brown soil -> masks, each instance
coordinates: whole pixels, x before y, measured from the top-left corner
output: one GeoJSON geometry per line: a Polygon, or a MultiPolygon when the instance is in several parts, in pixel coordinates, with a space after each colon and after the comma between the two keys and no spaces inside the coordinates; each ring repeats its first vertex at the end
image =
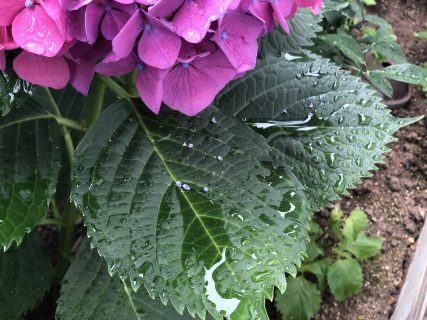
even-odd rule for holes
{"type": "MultiPolygon", "coordinates": [[[[364,263],[364,286],[360,293],[341,303],[336,302],[329,294],[325,294],[320,312],[315,318],[319,320],[343,319],[348,320],[376,320],[389,319],[393,311],[410,262],[413,255],[418,235],[426,217],[427,209],[427,132],[426,128],[427,118],[398,132],[399,141],[391,145],[392,151],[387,157],[385,162],[371,179],[367,180],[348,197],[339,202],[346,213],[357,207],[368,213],[371,221],[369,233],[381,237],[384,241],[381,255],[364,263]]],[[[385,0],[371,10],[380,15],[392,24],[399,41],[410,62],[420,65],[427,60],[427,41],[416,39],[412,33],[427,29],[427,0],[385,0]]],[[[411,104],[404,108],[392,111],[394,115],[401,117],[411,117],[427,114],[427,107],[419,88],[415,88],[411,104]]]]}

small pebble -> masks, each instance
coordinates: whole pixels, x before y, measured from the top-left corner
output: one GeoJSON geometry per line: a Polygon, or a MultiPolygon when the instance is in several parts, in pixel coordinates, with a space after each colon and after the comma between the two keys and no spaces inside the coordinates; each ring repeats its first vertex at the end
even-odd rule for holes
{"type": "Polygon", "coordinates": [[[184,184],[182,185],[183,189],[184,189],[188,191],[190,190],[190,186],[186,185],[188,184],[184,184]]]}
{"type": "Polygon", "coordinates": [[[415,243],[415,239],[413,237],[409,237],[408,240],[409,243],[411,244],[415,243]]]}
{"type": "Polygon", "coordinates": [[[176,184],[176,186],[180,188],[182,186],[182,182],[181,181],[177,181],[176,184]]]}

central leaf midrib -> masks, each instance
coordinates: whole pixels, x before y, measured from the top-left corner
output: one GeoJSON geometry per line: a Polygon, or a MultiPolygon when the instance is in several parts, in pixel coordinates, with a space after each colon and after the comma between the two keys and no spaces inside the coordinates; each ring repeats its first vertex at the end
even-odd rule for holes
{"type": "MultiPolygon", "coordinates": [[[[173,182],[177,182],[178,180],[173,173],[167,164],[167,163],[163,155],[160,151],[155,144],[150,132],[146,126],[143,120],[136,109],[135,108],[133,104],[131,104],[132,109],[137,119],[148,138],[153,147],[153,149],[158,156],[163,165],[171,178],[173,182]]],[[[208,230],[201,219],[200,220],[199,214],[190,201],[184,192],[183,196],[188,203],[190,207],[202,225],[204,229],[211,239],[215,246],[218,251],[219,255],[221,252],[218,246],[214,240],[213,239],[208,230]]]]}
{"type": "MultiPolygon", "coordinates": [[[[251,190],[245,188],[245,192],[246,191],[254,196],[263,206],[271,208],[268,204],[263,201],[258,195],[251,190]]],[[[238,185],[233,181],[228,179],[222,175],[214,175],[229,183],[234,185],[238,185]]],[[[208,171],[203,168],[197,167],[197,171],[198,170],[202,171],[212,176],[212,172],[208,171]]],[[[210,157],[210,155],[201,151],[200,149],[194,148],[193,150],[200,153],[205,156],[210,157]]],[[[163,157],[163,160],[169,162],[174,163],[179,165],[188,166],[188,165],[183,164],[176,161],[169,160],[165,160],[163,157]]],[[[167,141],[169,141],[181,146],[181,145],[178,141],[172,140],[171,139],[167,141]]],[[[229,165],[237,170],[239,169],[234,165],[230,163],[226,162],[229,165]]],[[[228,197],[228,199],[232,200],[233,202],[237,204],[232,198],[228,197]]],[[[245,208],[246,211],[250,212],[249,210],[245,208]]]]}
{"type": "Polygon", "coordinates": [[[130,290],[125,282],[121,280],[124,290],[128,298],[128,300],[138,320],[143,319],[142,316],[140,319],[140,317],[133,302],[130,290]]]}

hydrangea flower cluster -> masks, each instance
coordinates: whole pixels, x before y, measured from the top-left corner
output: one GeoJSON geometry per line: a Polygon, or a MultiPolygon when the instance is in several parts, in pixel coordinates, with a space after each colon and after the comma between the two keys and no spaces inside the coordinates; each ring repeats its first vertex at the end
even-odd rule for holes
{"type": "Polygon", "coordinates": [[[158,114],[162,101],[171,108],[188,115],[195,115],[209,105],[221,89],[229,82],[255,67],[258,47],[257,39],[273,28],[275,19],[285,31],[290,32],[286,20],[292,17],[299,7],[310,7],[313,13],[319,13],[323,0],[8,0],[0,2],[0,69],[5,70],[5,52],[9,50],[22,49],[13,62],[14,69],[21,78],[38,85],[61,89],[69,83],[82,94],[87,94],[95,73],[111,76],[120,76],[135,71],[135,84],[141,98],[147,107],[158,114]]]}

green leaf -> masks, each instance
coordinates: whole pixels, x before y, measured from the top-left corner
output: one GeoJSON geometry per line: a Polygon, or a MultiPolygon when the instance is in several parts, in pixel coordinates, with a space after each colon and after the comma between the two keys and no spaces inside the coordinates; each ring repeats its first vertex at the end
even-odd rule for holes
{"type": "Polygon", "coordinates": [[[330,214],[330,218],[331,222],[336,222],[340,223],[340,222],[343,217],[343,213],[340,207],[338,206],[336,206],[331,212],[330,214]]]}
{"type": "Polygon", "coordinates": [[[376,41],[385,42],[389,42],[394,41],[397,39],[393,32],[393,29],[390,23],[389,23],[384,19],[380,17],[377,15],[365,15],[365,20],[369,22],[378,26],[379,28],[377,31],[377,36],[376,41]]]}
{"type": "Polygon", "coordinates": [[[50,200],[54,194],[60,164],[59,159],[59,133],[56,121],[52,120],[50,114],[42,107],[36,104],[32,100],[28,100],[23,106],[10,112],[7,116],[0,118],[0,244],[6,250],[14,241],[19,245],[23,239],[25,234],[29,232],[45,217],[50,200]]]}
{"type": "Polygon", "coordinates": [[[313,261],[321,255],[323,255],[323,250],[313,241],[308,241],[306,245],[306,252],[307,256],[304,260],[305,262],[309,262],[313,261]]]}
{"type": "Polygon", "coordinates": [[[329,267],[327,275],[327,281],[330,289],[336,300],[341,301],[345,300],[349,296],[359,291],[362,287],[363,283],[363,279],[362,270],[360,264],[356,260],[352,259],[341,259],[336,261],[329,267]]]}
{"type": "Polygon", "coordinates": [[[427,30],[417,33],[414,33],[415,37],[422,39],[427,39],[427,30]]]}
{"type": "Polygon", "coordinates": [[[375,15],[366,15],[365,20],[380,27],[376,31],[374,37],[368,37],[364,40],[368,45],[369,51],[375,53],[380,56],[385,58],[385,60],[389,62],[402,63],[406,63],[407,61],[404,53],[402,49],[396,41],[397,38],[393,32],[392,26],[385,20],[375,15]]]}
{"type": "Polygon", "coordinates": [[[85,240],[81,245],[76,256],[62,282],[61,288],[61,292],[56,312],[56,319],[73,320],[106,319],[147,320],[176,320],[193,319],[188,315],[179,315],[172,306],[165,306],[158,300],[154,300],[145,292],[141,290],[137,293],[133,292],[131,288],[116,275],[111,277],[107,270],[107,266],[104,260],[100,258],[96,251],[89,248],[89,241],[85,240]]]}
{"type": "Polygon", "coordinates": [[[363,3],[368,6],[372,6],[376,5],[376,0],[363,0],[363,3]]]}
{"type": "Polygon", "coordinates": [[[396,64],[385,68],[383,71],[375,71],[383,73],[387,77],[395,80],[404,82],[406,83],[422,85],[427,85],[427,71],[421,67],[411,64],[396,64]]]}
{"type": "Polygon", "coordinates": [[[293,18],[287,21],[289,26],[290,32],[289,36],[276,22],[275,28],[259,39],[259,48],[258,53],[260,57],[265,57],[269,55],[274,55],[279,56],[283,53],[290,53],[294,54],[300,52],[302,47],[308,47],[313,45],[312,39],[317,37],[316,33],[320,32],[322,29],[319,24],[321,20],[320,15],[315,16],[307,9],[299,9],[293,18]]]}
{"type": "Polygon", "coordinates": [[[133,109],[124,101],[107,109],[90,129],[76,149],[74,162],[72,198],[83,215],[93,244],[106,261],[111,273],[117,273],[124,279],[129,279],[135,291],[143,284],[151,296],[158,296],[165,302],[169,300],[181,312],[186,306],[191,315],[197,314],[203,317],[206,310],[219,320],[225,315],[232,319],[267,318],[264,303],[264,298],[272,298],[273,285],[285,290],[285,272],[294,274],[303,255],[308,219],[302,186],[286,168],[273,170],[273,166],[257,159],[268,160],[271,149],[263,138],[239,121],[223,115],[214,105],[197,116],[190,118],[165,109],[158,117],[142,106],[133,109]]]}
{"type": "Polygon", "coordinates": [[[306,248],[306,252],[307,256],[304,260],[304,262],[311,262],[313,261],[321,255],[323,255],[324,252],[323,251],[314,240],[314,239],[309,240],[311,241],[307,241],[306,248]]]}
{"type": "Polygon", "coordinates": [[[302,275],[295,278],[288,278],[288,284],[287,289],[284,294],[276,293],[275,300],[277,308],[283,316],[283,320],[291,319],[298,320],[310,320],[317,312],[320,309],[321,295],[319,290],[315,284],[307,280],[302,275]]]}
{"type": "Polygon", "coordinates": [[[351,35],[344,33],[337,34],[327,34],[319,36],[319,39],[337,48],[348,58],[357,64],[361,65],[365,64],[364,55],[361,48],[359,44],[351,35]]]}
{"type": "Polygon", "coordinates": [[[309,223],[309,228],[308,232],[311,238],[315,239],[322,234],[322,231],[319,225],[320,224],[318,224],[312,220],[309,223]]]}
{"type": "Polygon", "coordinates": [[[338,240],[341,240],[342,238],[341,227],[341,220],[343,217],[343,213],[341,209],[337,206],[331,211],[330,216],[330,228],[333,232],[335,236],[338,240]]]}
{"type": "Polygon", "coordinates": [[[12,109],[17,108],[22,105],[31,94],[33,90],[32,85],[25,81],[18,78],[16,74],[11,70],[8,69],[4,71],[0,71],[0,115],[3,116],[7,115],[12,109]]]}
{"type": "Polygon", "coordinates": [[[324,253],[322,249],[318,244],[316,240],[322,233],[322,232],[319,225],[313,221],[310,221],[309,226],[309,231],[308,231],[310,239],[306,243],[306,252],[307,256],[304,260],[304,264],[305,263],[313,261],[321,255],[325,254],[324,253]]]}
{"type": "Polygon", "coordinates": [[[368,71],[363,73],[370,83],[383,94],[388,97],[391,98],[393,97],[393,89],[391,84],[386,78],[382,72],[378,72],[374,70],[375,71],[368,71]]]}
{"type": "Polygon", "coordinates": [[[366,237],[364,234],[360,233],[354,241],[350,241],[345,243],[344,248],[350,252],[358,259],[363,261],[364,260],[370,258],[374,256],[379,255],[382,245],[382,240],[376,237],[366,237]]]}
{"type": "Polygon", "coordinates": [[[358,234],[364,231],[368,228],[369,224],[369,221],[367,215],[362,210],[358,209],[356,209],[351,212],[349,216],[345,221],[342,233],[343,233],[344,237],[349,241],[352,241],[357,238],[358,234]]]}
{"type": "Polygon", "coordinates": [[[308,264],[303,264],[299,270],[300,272],[304,273],[308,272],[314,274],[316,277],[318,282],[318,286],[321,291],[322,289],[322,291],[326,289],[327,281],[327,274],[328,268],[333,262],[332,260],[328,259],[324,259],[316,261],[315,261],[308,264]]]}
{"type": "Polygon", "coordinates": [[[418,119],[403,120],[394,118],[375,92],[356,78],[341,70],[329,61],[312,54],[301,54],[301,59],[290,62],[282,58],[269,57],[265,60],[260,60],[256,69],[237,80],[223,90],[221,97],[217,100],[217,105],[224,113],[246,121],[246,124],[266,138],[271,147],[279,152],[277,163],[291,166],[294,173],[304,186],[314,208],[318,208],[347,194],[346,190],[353,187],[364,177],[372,176],[369,171],[377,168],[375,164],[383,161],[383,153],[389,150],[385,145],[395,140],[392,135],[399,128],[418,119]]]}
{"type": "Polygon", "coordinates": [[[407,61],[404,53],[400,46],[394,41],[392,42],[377,42],[373,44],[370,49],[370,53],[371,51],[384,58],[381,60],[384,60],[388,62],[399,63],[407,63],[407,61]]]}
{"type": "Polygon", "coordinates": [[[328,12],[335,11],[339,11],[348,7],[350,2],[346,1],[337,0],[339,1],[328,0],[324,0],[323,2],[323,6],[320,14],[322,15],[328,12]]]}
{"type": "Polygon", "coordinates": [[[1,319],[8,320],[18,319],[44,297],[45,292],[49,290],[52,276],[52,268],[49,260],[42,249],[41,241],[37,233],[34,232],[25,239],[20,247],[13,247],[8,252],[0,253],[0,301],[1,319]]]}

